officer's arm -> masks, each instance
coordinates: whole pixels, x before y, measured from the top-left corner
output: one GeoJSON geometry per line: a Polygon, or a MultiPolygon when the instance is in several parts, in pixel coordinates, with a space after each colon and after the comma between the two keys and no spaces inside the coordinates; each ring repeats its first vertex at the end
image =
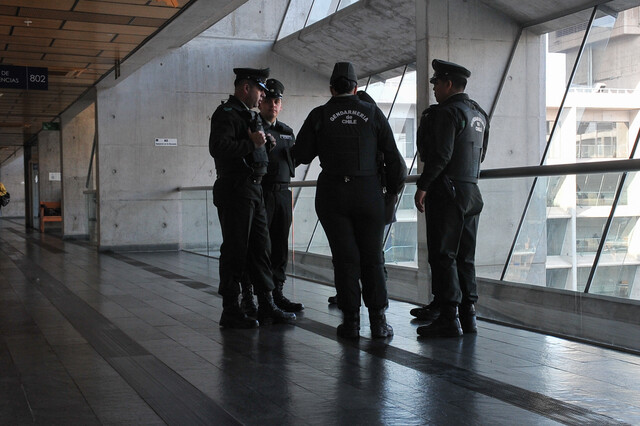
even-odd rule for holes
{"type": "Polygon", "coordinates": [[[425,152],[423,157],[424,165],[423,172],[417,183],[419,189],[426,191],[431,184],[443,171],[451,159],[453,153],[455,138],[457,131],[454,116],[449,112],[445,110],[440,110],[430,113],[428,120],[428,129],[424,130],[422,137],[426,139],[419,142],[422,145],[425,152]]]}
{"type": "Polygon", "coordinates": [[[317,155],[318,135],[317,120],[321,119],[313,110],[308,116],[299,132],[291,151],[296,166],[300,164],[309,164],[317,155]]]}
{"type": "Polygon", "coordinates": [[[397,147],[392,130],[389,124],[381,110],[377,107],[376,114],[376,122],[381,124],[378,130],[378,148],[384,155],[386,185],[388,193],[397,194],[401,191],[407,176],[407,169],[405,161],[397,147]]]}
{"type": "Polygon", "coordinates": [[[217,158],[229,158],[242,157],[255,150],[254,143],[249,139],[248,132],[244,134],[235,127],[242,122],[238,122],[237,118],[230,114],[219,109],[214,114],[211,120],[211,129],[209,141],[209,150],[212,157],[217,158]],[[242,136],[239,138],[235,135],[242,136]]]}

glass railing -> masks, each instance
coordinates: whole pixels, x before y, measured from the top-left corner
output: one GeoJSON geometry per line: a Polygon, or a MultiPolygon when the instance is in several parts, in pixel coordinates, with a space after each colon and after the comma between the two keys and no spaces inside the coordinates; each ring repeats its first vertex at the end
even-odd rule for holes
{"type": "MultiPolygon", "coordinates": [[[[640,159],[605,162],[486,170],[482,172],[480,184],[485,204],[478,230],[476,264],[478,277],[640,300],[640,202],[617,208],[602,242],[604,224],[611,212],[611,206],[599,212],[583,212],[574,204],[559,203],[551,207],[547,206],[548,191],[557,191],[554,181],[575,182],[577,176],[596,176],[603,173],[626,175],[621,192],[631,191],[640,184],[640,159]],[[516,203],[521,210],[526,202],[526,195],[535,177],[539,181],[528,209],[537,211],[536,215],[529,214],[521,227],[517,245],[511,250],[520,217],[508,217],[504,212],[516,212],[518,208],[505,208],[505,203],[516,203]],[[591,273],[593,277],[587,290],[586,284],[591,273]]],[[[304,275],[304,271],[312,271],[314,277],[319,277],[318,268],[329,269],[331,252],[325,235],[315,213],[315,180],[290,184],[296,195],[289,243],[292,261],[291,268],[304,275]]],[[[210,187],[182,188],[182,250],[217,257],[222,240],[216,210],[212,203],[210,187]]],[[[418,245],[418,221],[425,220],[413,207],[413,196],[417,179],[415,175],[409,177],[405,192],[398,202],[398,221],[391,225],[384,247],[385,259],[390,275],[394,275],[393,266],[416,270],[418,253],[423,248],[418,245]]],[[[417,286],[417,282],[404,284],[417,286]]]]}

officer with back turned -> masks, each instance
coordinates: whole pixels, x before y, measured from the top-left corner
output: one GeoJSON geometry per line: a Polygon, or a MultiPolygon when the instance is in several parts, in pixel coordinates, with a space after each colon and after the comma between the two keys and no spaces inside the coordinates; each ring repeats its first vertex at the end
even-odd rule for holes
{"type": "Polygon", "coordinates": [[[379,173],[377,159],[380,151],[384,156],[387,191],[392,194],[398,194],[406,178],[406,164],[396,145],[390,126],[381,110],[374,104],[362,101],[357,97],[357,77],[353,65],[348,62],[340,62],[335,64],[330,81],[331,98],[325,105],[315,108],[306,119],[299,133],[293,152],[296,162],[308,164],[318,155],[322,170],[318,179],[315,208],[319,219],[326,234],[331,249],[338,306],[343,312],[343,323],[338,326],[337,333],[341,338],[359,338],[361,297],[368,308],[372,338],[383,338],[393,336],[393,330],[386,320],[385,311],[388,305],[382,248],[385,223],[385,198],[379,173]]]}
{"type": "Polygon", "coordinates": [[[258,326],[258,322],[244,314],[239,305],[240,285],[243,271],[247,271],[255,287],[259,302],[258,321],[262,325],[278,322],[290,322],[295,320],[295,314],[283,312],[274,303],[272,292],[274,288],[269,260],[270,246],[266,213],[261,182],[268,166],[267,141],[259,114],[250,109],[257,107],[266,90],[265,81],[269,74],[269,69],[235,68],[234,94],[217,108],[212,117],[209,144],[210,153],[215,161],[217,176],[213,189],[213,199],[218,211],[223,240],[220,250],[219,270],[220,278],[219,293],[223,298],[223,310],[219,326],[229,328],[252,328],[258,326]]]}
{"type": "Polygon", "coordinates": [[[417,209],[426,213],[428,258],[431,269],[433,301],[425,307],[412,309],[410,313],[420,319],[433,322],[417,328],[418,335],[428,337],[454,337],[477,332],[475,309],[474,305],[478,298],[475,273],[475,250],[479,216],[484,204],[477,184],[480,171],[480,165],[486,153],[489,131],[488,115],[464,91],[470,74],[469,70],[457,64],[436,59],[431,63],[435,73],[430,80],[438,104],[430,107],[423,113],[418,131],[417,146],[424,165],[423,172],[417,183],[417,190],[414,198],[417,209]]]}
{"type": "MultiPolygon", "coordinates": [[[[294,174],[294,166],[290,150],[296,141],[293,130],[277,118],[283,107],[284,86],[280,81],[271,78],[266,81],[266,92],[265,97],[258,106],[266,134],[273,137],[274,145],[269,152],[269,160],[267,172],[262,180],[271,244],[271,265],[275,287],[273,291],[274,302],[281,310],[289,312],[298,312],[304,309],[304,304],[290,301],[283,293],[283,289],[286,278],[286,269],[288,261],[288,240],[292,219],[292,195],[289,186],[291,178],[294,174]]],[[[252,285],[247,274],[244,274],[242,284],[242,297],[241,306],[244,312],[250,316],[256,312],[253,296],[252,285]]]]}

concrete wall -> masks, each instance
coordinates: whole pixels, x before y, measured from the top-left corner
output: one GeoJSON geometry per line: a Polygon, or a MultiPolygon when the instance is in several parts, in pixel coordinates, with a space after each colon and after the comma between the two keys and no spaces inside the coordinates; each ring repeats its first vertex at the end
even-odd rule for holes
{"type": "Polygon", "coordinates": [[[56,173],[61,174],[62,170],[61,163],[61,148],[60,131],[55,130],[43,131],[38,132],[38,171],[39,201],[62,202],[62,180],[52,180],[49,173],[56,173]]]}
{"type": "Polygon", "coordinates": [[[210,117],[217,106],[233,91],[233,67],[271,67],[271,75],[286,85],[282,120],[297,130],[310,110],[325,100],[328,93],[328,82],[313,71],[287,61],[272,52],[271,48],[287,4],[286,0],[268,1],[251,0],[197,38],[179,48],[152,61],[111,89],[98,89],[97,104],[98,148],[97,153],[97,182],[99,245],[101,249],[167,248],[176,249],[183,236],[204,231],[205,222],[182,224],[182,195],[176,191],[177,187],[211,185],[215,178],[214,163],[208,152],[210,117]],[[155,138],[177,138],[177,146],[155,146],[155,138]]]}
{"type": "MultiPolygon", "coordinates": [[[[91,105],[68,121],[63,120],[61,133],[62,139],[63,205],[63,234],[65,238],[84,238],[89,236],[87,209],[85,194],[88,170],[95,131],[95,105],[91,105]]],[[[94,178],[90,182],[89,190],[94,188],[94,178]]],[[[93,175],[95,177],[95,168],[93,175]]]]}
{"type": "Polygon", "coordinates": [[[0,212],[3,217],[24,217],[25,213],[25,195],[24,172],[24,154],[22,149],[19,149],[14,156],[5,161],[0,167],[0,182],[2,182],[11,196],[11,202],[6,206],[1,208],[0,212]]]}

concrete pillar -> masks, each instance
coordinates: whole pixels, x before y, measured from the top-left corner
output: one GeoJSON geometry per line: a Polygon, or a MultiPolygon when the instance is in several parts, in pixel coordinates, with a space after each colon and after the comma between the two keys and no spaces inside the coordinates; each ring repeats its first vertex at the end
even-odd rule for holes
{"type": "MultiPolygon", "coordinates": [[[[518,25],[479,0],[416,0],[417,76],[417,110],[422,111],[435,101],[429,79],[433,72],[430,62],[437,58],[461,64],[472,72],[465,92],[489,113],[496,99],[502,77],[508,65],[510,55],[518,34],[518,25]]],[[[525,32],[519,44],[491,124],[491,136],[487,157],[482,168],[511,167],[514,158],[525,159],[524,165],[537,164],[543,140],[541,117],[544,117],[543,79],[540,75],[543,61],[539,37],[525,32]],[[500,147],[497,141],[509,141],[500,147]]],[[[485,208],[481,217],[476,262],[484,277],[499,278],[523,209],[529,187],[521,181],[482,181],[480,185],[485,201],[485,208]],[[494,223],[499,216],[505,225],[496,230],[495,226],[483,226],[483,222],[494,223]]],[[[418,226],[419,269],[423,271],[428,270],[424,217],[420,214],[418,226]]],[[[421,301],[426,302],[430,296],[430,281],[426,273],[419,285],[421,301]]],[[[422,171],[422,162],[417,170],[422,171]]]]}
{"type": "Polygon", "coordinates": [[[62,138],[63,206],[63,234],[64,238],[84,239],[89,237],[87,205],[85,190],[95,188],[95,168],[89,183],[89,188],[86,187],[88,173],[90,165],[90,159],[95,133],[95,105],[91,104],[76,116],[69,119],[63,119],[61,133],[62,138]]]}
{"type": "Polygon", "coordinates": [[[53,201],[60,202],[62,198],[61,165],[61,155],[60,130],[44,130],[38,133],[38,189],[40,201],[53,201]]]}

